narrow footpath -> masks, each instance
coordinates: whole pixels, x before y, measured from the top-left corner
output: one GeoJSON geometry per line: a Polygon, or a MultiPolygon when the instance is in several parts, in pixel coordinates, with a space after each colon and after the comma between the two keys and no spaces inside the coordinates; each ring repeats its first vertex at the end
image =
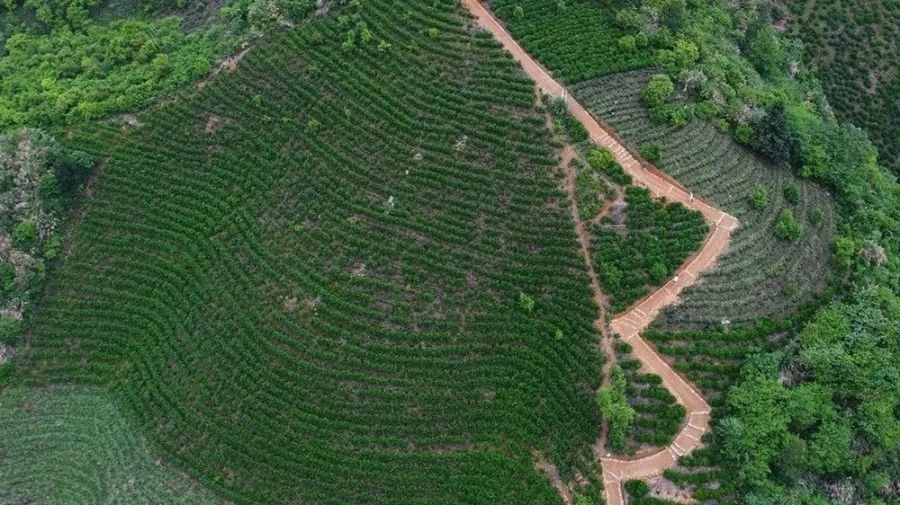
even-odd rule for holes
{"type": "MultiPolygon", "coordinates": [[[[664,307],[677,301],[682,290],[695,283],[702,272],[712,267],[717,259],[729,246],[731,232],[739,226],[738,220],[691,193],[676,181],[629,151],[619,137],[608,127],[603,125],[519,45],[480,0],[461,0],[482,27],[493,35],[533,79],[542,93],[565,99],[573,116],[583,124],[593,142],[611,151],[615,159],[634,180],[634,184],[647,188],[655,197],[681,203],[690,209],[701,212],[711,231],[701,249],[686,262],[666,284],[610,321],[610,330],[632,346],[634,355],[646,369],[662,378],[663,384],[686,410],[686,421],[673,442],[668,446],[648,455],[632,459],[600,456],[607,505],[624,505],[622,483],[631,479],[648,479],[660,476],[664,470],[675,465],[678,457],[688,454],[701,445],[701,436],[709,430],[710,408],[698,390],[671,368],[657,352],[642,338],[641,333],[664,307]]],[[[591,277],[591,286],[596,300],[603,301],[596,275],[591,277]]],[[[598,328],[607,349],[609,340],[602,328],[598,328]]],[[[586,245],[581,239],[582,254],[587,254],[586,245]]],[[[576,227],[584,224],[576,219],[576,227]]]]}

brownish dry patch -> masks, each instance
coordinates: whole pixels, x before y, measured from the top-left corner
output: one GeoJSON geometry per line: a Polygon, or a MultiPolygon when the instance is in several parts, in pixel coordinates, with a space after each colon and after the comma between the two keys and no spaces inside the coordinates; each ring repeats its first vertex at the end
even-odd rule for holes
{"type": "Polygon", "coordinates": [[[227,124],[231,123],[230,119],[214,114],[210,113],[207,114],[207,118],[204,129],[205,133],[212,133],[218,130],[227,124]]]}
{"type": "Polygon", "coordinates": [[[535,459],[534,468],[547,477],[562,499],[565,505],[573,505],[573,501],[570,490],[563,481],[557,467],[539,451],[535,451],[534,454],[535,459]]]}
{"type": "Polygon", "coordinates": [[[231,72],[235,70],[243,58],[247,55],[251,48],[246,42],[238,52],[226,58],[220,62],[208,77],[198,81],[197,86],[198,89],[203,89],[208,83],[211,78],[217,75],[222,71],[231,72]]]}

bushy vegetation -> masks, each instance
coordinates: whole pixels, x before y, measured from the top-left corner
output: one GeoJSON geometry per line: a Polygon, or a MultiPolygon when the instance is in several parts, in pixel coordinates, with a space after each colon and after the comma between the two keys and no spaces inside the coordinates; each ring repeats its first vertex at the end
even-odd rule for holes
{"type": "Polygon", "coordinates": [[[565,135],[569,142],[577,144],[586,143],[589,139],[589,135],[583,124],[579,121],[570,113],[567,102],[561,98],[544,95],[541,98],[550,113],[553,120],[554,130],[557,135],[565,135]]]}
{"type": "Polygon", "coordinates": [[[832,503],[889,503],[900,495],[896,479],[900,471],[896,457],[900,441],[900,420],[896,417],[900,402],[900,299],[890,289],[869,285],[859,289],[846,301],[836,302],[820,312],[804,328],[787,352],[761,355],[748,362],[741,372],[741,378],[728,397],[728,416],[720,422],[721,451],[726,464],[735,470],[736,485],[756,500],[805,504],[832,503]]]}
{"type": "MultiPolygon", "coordinates": [[[[814,179],[834,192],[841,215],[840,235],[834,239],[830,264],[850,272],[845,296],[816,314],[811,324],[795,339],[791,330],[816,312],[817,304],[807,304],[776,323],[764,319],[752,326],[693,332],[648,332],[645,336],[657,342],[659,351],[677,357],[676,368],[704,389],[714,406],[725,407],[730,420],[714,432],[714,447],[681,462],[688,467],[666,472],[668,479],[693,488],[695,499],[726,504],[740,499],[753,503],[790,503],[813,504],[832,502],[890,503],[897,496],[896,488],[886,484],[885,475],[897,476],[896,463],[880,443],[891,443],[897,416],[881,416],[875,407],[863,406],[859,399],[870,397],[881,406],[898,404],[895,388],[873,393],[883,377],[892,377],[897,368],[883,360],[896,361],[897,329],[879,325],[878,321],[895,320],[895,299],[888,291],[896,289],[900,271],[896,233],[900,219],[897,182],[877,165],[875,151],[858,129],[809,116],[789,124],[800,150],[808,150],[800,174],[814,179]],[[799,385],[811,383],[810,389],[820,391],[826,380],[817,377],[825,368],[848,380],[828,386],[841,389],[840,395],[814,397],[822,405],[821,416],[803,424],[790,416],[800,412],[784,402],[795,394],[784,390],[800,389],[798,396],[807,394],[799,385]],[[860,373],[853,369],[855,348],[866,354],[874,342],[881,355],[860,373]],[[753,358],[734,392],[726,392],[744,361],[759,351],[785,349],[773,357],[753,358]],[[829,415],[833,412],[856,412],[840,427],[829,415]],[[880,439],[873,445],[867,438],[871,435],[880,439]],[[842,465],[833,463],[842,457],[847,458],[842,465]]],[[[771,200],[783,196],[794,213],[817,187],[796,180],[799,205],[790,205],[790,184],[779,184],[767,192],[771,200]]],[[[808,213],[810,226],[817,226],[826,218],[821,211],[808,213]]],[[[785,209],[784,203],[770,201],[766,208],[785,209]]]]}
{"type": "Polygon", "coordinates": [[[615,23],[616,9],[603,2],[592,0],[492,0],[491,5],[492,9],[526,50],[547,66],[557,78],[569,83],[573,83],[600,76],[647,66],[652,60],[652,53],[648,51],[646,41],[632,37],[623,39],[627,33],[615,23]]]}
{"type": "Polygon", "coordinates": [[[793,175],[788,169],[776,167],[735,142],[710,122],[696,121],[679,128],[656,122],[641,102],[641,89],[653,73],[641,71],[602,78],[575,86],[575,92],[585,105],[614,127],[627,142],[634,146],[657,142],[665,153],[657,165],[684,184],[694,193],[710,200],[740,220],[742,226],[733,234],[729,250],[718,260],[716,269],[704,274],[702,283],[683,291],[681,304],[668,308],[656,323],[661,329],[687,329],[719,328],[723,320],[736,324],[752,324],[764,319],[789,317],[799,308],[811,302],[833,277],[832,244],[837,224],[833,200],[823,188],[793,175]],[[774,232],[781,210],[789,207],[805,231],[797,243],[778,239],[774,232]],[[799,201],[794,205],[786,200],[784,188],[792,185],[798,187],[799,201]]]}
{"type": "MultiPolygon", "coordinates": [[[[896,294],[900,280],[900,201],[897,181],[878,165],[877,152],[861,129],[836,120],[816,79],[804,68],[802,45],[777,33],[788,13],[782,4],[765,0],[746,2],[663,2],[650,0],[624,3],[616,18],[628,35],[646,40],[653,52],[655,69],[581,84],[576,89],[591,110],[608,121],[634,145],[660,140],[666,153],[662,168],[739,218],[742,225],[717,269],[684,295],[684,304],[665,312],[665,326],[702,328],[688,333],[649,331],[661,351],[677,357],[676,367],[704,387],[716,406],[725,406],[729,416],[716,433],[712,449],[698,451],[665,477],[694,489],[694,498],[705,503],[889,503],[896,502],[897,390],[894,386],[897,360],[896,294]],[[636,78],[648,83],[651,73],[666,74],[675,89],[670,94],[662,76],[646,94],[652,110],[639,106],[642,85],[622,104],[636,78]],[[721,395],[748,355],[780,347],[779,354],[752,358],[734,391],[721,395]],[[736,146],[716,128],[765,158],[764,162],[736,146]]],[[[830,25],[843,24],[837,9],[823,9],[830,25]]],[[[816,2],[800,3],[798,9],[815,9],[816,2]]],[[[868,30],[868,37],[883,37],[878,29],[868,30]]],[[[878,131],[891,140],[892,127],[878,131]]],[[[845,30],[834,29],[835,38],[843,39],[845,30]]],[[[896,58],[887,57],[884,65],[895,65],[896,58]]],[[[869,75],[869,84],[885,75],[869,75]]]]}
{"type": "Polygon", "coordinates": [[[640,362],[631,356],[631,348],[626,342],[617,342],[615,349],[619,366],[623,371],[627,386],[625,392],[628,403],[635,412],[635,416],[626,440],[625,452],[634,452],[645,446],[662,447],[671,443],[678,431],[686,413],[684,407],[678,404],[675,398],[662,384],[661,378],[657,375],[640,372],[640,362]]]}
{"type": "Polygon", "coordinates": [[[549,204],[565,199],[543,114],[534,105],[533,85],[487,33],[472,31],[457,2],[366,2],[266,40],[252,49],[234,72],[218,74],[201,89],[190,87],[138,116],[133,124],[96,123],[71,130],[69,142],[106,160],[81,223],[71,236],[71,251],[54,272],[27,326],[31,346],[18,359],[14,379],[32,383],[103,384],[163,456],[226,499],[238,503],[559,503],[548,481],[533,469],[532,451],[539,450],[558,466],[564,479],[597,474],[590,449],[599,432],[600,414],[591,394],[601,376],[594,321],[596,313],[567,207],[549,204]],[[351,48],[343,48],[351,30],[357,34],[351,48]]]}
{"type": "Polygon", "coordinates": [[[627,186],[632,183],[632,179],[614,159],[612,153],[606,149],[601,147],[593,147],[590,151],[587,157],[589,166],[594,170],[603,174],[613,182],[620,186],[627,186]]]}
{"type": "Polygon", "coordinates": [[[619,364],[613,366],[611,373],[610,385],[599,388],[596,395],[596,400],[604,421],[608,427],[608,436],[607,443],[612,452],[621,453],[626,449],[626,440],[635,417],[635,409],[629,405],[627,395],[627,381],[619,364]]]}
{"type": "Polygon", "coordinates": [[[222,52],[215,39],[201,34],[184,34],[176,17],[157,21],[124,20],[106,24],[91,24],[83,30],[73,31],[62,29],[49,34],[16,33],[5,41],[5,53],[0,60],[0,127],[19,125],[55,125],[104,117],[116,111],[131,110],[146,105],[161,94],[196,79],[210,70],[215,55],[222,52]]]}
{"type": "Polygon", "coordinates": [[[589,221],[595,218],[601,210],[606,201],[615,196],[615,190],[602,178],[592,163],[585,166],[577,161],[576,157],[573,161],[577,166],[577,173],[575,183],[575,188],[576,192],[575,196],[578,208],[579,216],[582,221],[589,221]]]}
{"type": "Polygon", "coordinates": [[[775,236],[780,239],[789,241],[796,242],[800,239],[802,231],[802,226],[797,220],[793,212],[789,209],[783,209],[779,215],[774,231],[775,236]]]}
{"type": "Polygon", "coordinates": [[[626,482],[623,487],[627,497],[627,503],[630,505],[674,505],[679,502],[673,502],[657,498],[650,496],[650,486],[645,482],[641,480],[631,480],[626,482]]]}
{"type": "Polygon", "coordinates": [[[143,438],[132,431],[127,418],[117,409],[115,398],[97,389],[66,386],[44,388],[15,387],[4,392],[0,399],[0,449],[3,455],[3,470],[0,474],[0,501],[11,504],[40,502],[49,505],[104,503],[123,505],[154,505],[162,503],[176,505],[217,505],[225,502],[156,456],[143,438]]]}
{"type": "Polygon", "coordinates": [[[651,288],[663,284],[685,260],[690,254],[699,248],[709,230],[701,214],[687,209],[679,203],[669,203],[653,199],[648,190],[631,186],[625,189],[626,219],[622,230],[608,218],[604,219],[594,231],[592,246],[596,268],[605,294],[611,298],[611,312],[615,313],[623,310],[650,292],[651,288]]]}
{"type": "MultiPolygon", "coordinates": [[[[88,177],[94,163],[93,158],[85,153],[68,149],[62,146],[49,135],[38,130],[25,129],[0,136],[0,366],[9,368],[8,358],[20,342],[21,322],[26,311],[39,291],[45,277],[48,263],[52,262],[62,250],[62,237],[69,212],[76,204],[82,185],[88,177]]],[[[5,373],[0,372],[0,387],[4,383],[5,373]]]]}
{"type": "Polygon", "coordinates": [[[830,103],[840,118],[865,129],[878,150],[882,164],[893,169],[896,174],[900,170],[900,146],[897,141],[900,136],[900,74],[897,69],[900,58],[900,4],[889,0],[868,0],[864,2],[844,2],[837,0],[816,0],[809,2],[788,2],[791,12],[790,30],[802,38],[812,67],[816,69],[830,103]]]}
{"type": "Polygon", "coordinates": [[[301,19],[313,9],[311,0],[232,0],[219,12],[207,15],[206,25],[185,31],[186,14],[198,1],[188,6],[184,0],[148,2],[140,8],[129,1],[123,7],[109,6],[96,0],[10,0],[0,6],[0,43],[0,129],[15,126],[56,126],[102,118],[117,112],[138,110],[163,95],[210,72],[215,60],[233,51],[240,41],[301,19]],[[116,11],[116,15],[107,16],[106,11],[116,11]]]}

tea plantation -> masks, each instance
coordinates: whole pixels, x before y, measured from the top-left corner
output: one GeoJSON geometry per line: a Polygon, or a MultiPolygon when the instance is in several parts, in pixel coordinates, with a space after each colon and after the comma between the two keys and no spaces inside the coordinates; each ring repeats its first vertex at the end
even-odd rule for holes
{"type": "MultiPolygon", "coordinates": [[[[201,87],[189,87],[126,123],[104,122],[71,130],[66,141],[101,158],[92,197],[26,327],[14,379],[32,385],[63,383],[102,388],[161,456],[222,497],[237,503],[556,503],[558,497],[546,478],[533,469],[532,451],[541,450],[570,481],[577,471],[589,479],[582,494],[596,497],[601,488],[590,450],[599,433],[599,415],[590,392],[599,382],[601,361],[593,322],[597,314],[559,180],[558,163],[532,86],[489,35],[472,29],[454,0],[421,4],[408,0],[351,5],[344,11],[258,41],[233,72],[224,71],[201,87]],[[523,294],[535,302],[524,308],[523,294]]],[[[33,483],[46,469],[30,460],[33,483]]]]}
{"type": "Polygon", "coordinates": [[[752,323],[765,317],[780,318],[787,317],[825,288],[832,275],[830,242],[835,233],[836,219],[832,198],[819,186],[797,178],[787,169],[774,167],[738,144],[711,124],[699,120],[679,128],[655,122],[641,102],[640,94],[650,75],[646,70],[608,76],[579,84],[573,88],[585,104],[611,125],[637,149],[651,143],[659,144],[660,158],[657,165],[692,190],[718,205],[741,221],[741,227],[734,233],[729,251],[718,262],[716,269],[704,275],[702,283],[688,289],[682,295],[682,303],[667,310],[658,323],[661,327],[671,329],[696,329],[719,326],[723,320],[733,323],[752,323]],[[802,224],[801,236],[796,242],[780,239],[775,234],[779,213],[789,208],[802,224]],[[754,205],[751,195],[760,186],[767,196],[764,205],[754,205]],[[785,190],[795,187],[798,195],[794,204],[785,196],[785,190]]]}
{"type": "Polygon", "coordinates": [[[108,393],[90,388],[63,386],[46,388],[16,388],[5,392],[0,399],[0,452],[3,456],[3,470],[0,474],[0,504],[36,503],[62,505],[89,503],[134,504],[217,505],[226,503],[170,465],[164,463],[155,455],[144,439],[135,433],[108,393]]]}
{"type": "Polygon", "coordinates": [[[550,0],[495,0],[490,3],[493,10],[506,24],[510,31],[526,50],[550,69],[556,77],[569,84],[608,74],[645,67],[651,63],[651,52],[645,49],[632,51],[622,50],[619,46],[619,39],[627,33],[616,24],[616,9],[604,2],[589,0],[554,1],[550,0]]]}
{"type": "Polygon", "coordinates": [[[0,505],[48,504],[353,505],[570,505],[698,503],[702,504],[900,504],[900,297],[900,187],[896,181],[897,2],[628,0],[6,0],[0,3],[0,505]],[[628,310],[665,283],[698,250],[697,275],[628,310]],[[655,168],[622,153],[622,144],[667,174],[648,178],[655,168]],[[529,75],[556,96],[541,96],[529,75]]]}
{"type": "Polygon", "coordinates": [[[900,112],[900,73],[898,67],[900,60],[900,3],[888,0],[868,0],[864,2],[845,2],[829,0],[787,2],[792,14],[790,29],[802,39],[827,93],[830,102],[841,117],[865,129],[879,151],[881,162],[896,172],[900,171],[900,123],[896,120],[900,112]]]}

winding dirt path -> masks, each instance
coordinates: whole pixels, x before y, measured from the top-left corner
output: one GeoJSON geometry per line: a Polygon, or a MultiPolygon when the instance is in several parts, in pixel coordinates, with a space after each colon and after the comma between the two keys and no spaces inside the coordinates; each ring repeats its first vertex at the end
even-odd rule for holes
{"type": "MultiPolygon", "coordinates": [[[[701,445],[701,436],[709,430],[710,408],[698,390],[671,368],[655,350],[641,337],[641,333],[664,307],[677,301],[682,290],[696,282],[700,274],[714,265],[716,260],[729,246],[731,232],[739,226],[737,219],[695,196],[676,181],[629,151],[622,140],[608,127],[602,124],[559,83],[519,45],[480,0],[462,0],[462,4],[472,13],[482,27],[492,33],[535,82],[542,93],[564,98],[573,116],[583,124],[593,142],[611,151],[615,159],[633,179],[635,184],[649,189],[655,197],[677,202],[702,213],[711,230],[701,249],[684,263],[666,284],[610,321],[610,329],[633,347],[632,354],[651,372],[661,377],[664,385],[687,411],[686,421],[673,442],[668,446],[648,455],[630,459],[618,459],[610,456],[600,457],[607,505],[624,505],[622,482],[632,479],[648,479],[660,476],[664,470],[675,465],[678,457],[688,454],[701,445]]],[[[585,232],[573,202],[573,212],[582,252],[588,264],[594,298],[602,305],[602,293],[590,261],[585,232]]],[[[598,328],[603,338],[604,346],[612,359],[611,340],[602,327],[602,320],[598,328]]],[[[567,191],[574,183],[574,176],[567,171],[565,183],[567,191]]],[[[571,151],[563,152],[564,165],[568,165],[571,151]]]]}

